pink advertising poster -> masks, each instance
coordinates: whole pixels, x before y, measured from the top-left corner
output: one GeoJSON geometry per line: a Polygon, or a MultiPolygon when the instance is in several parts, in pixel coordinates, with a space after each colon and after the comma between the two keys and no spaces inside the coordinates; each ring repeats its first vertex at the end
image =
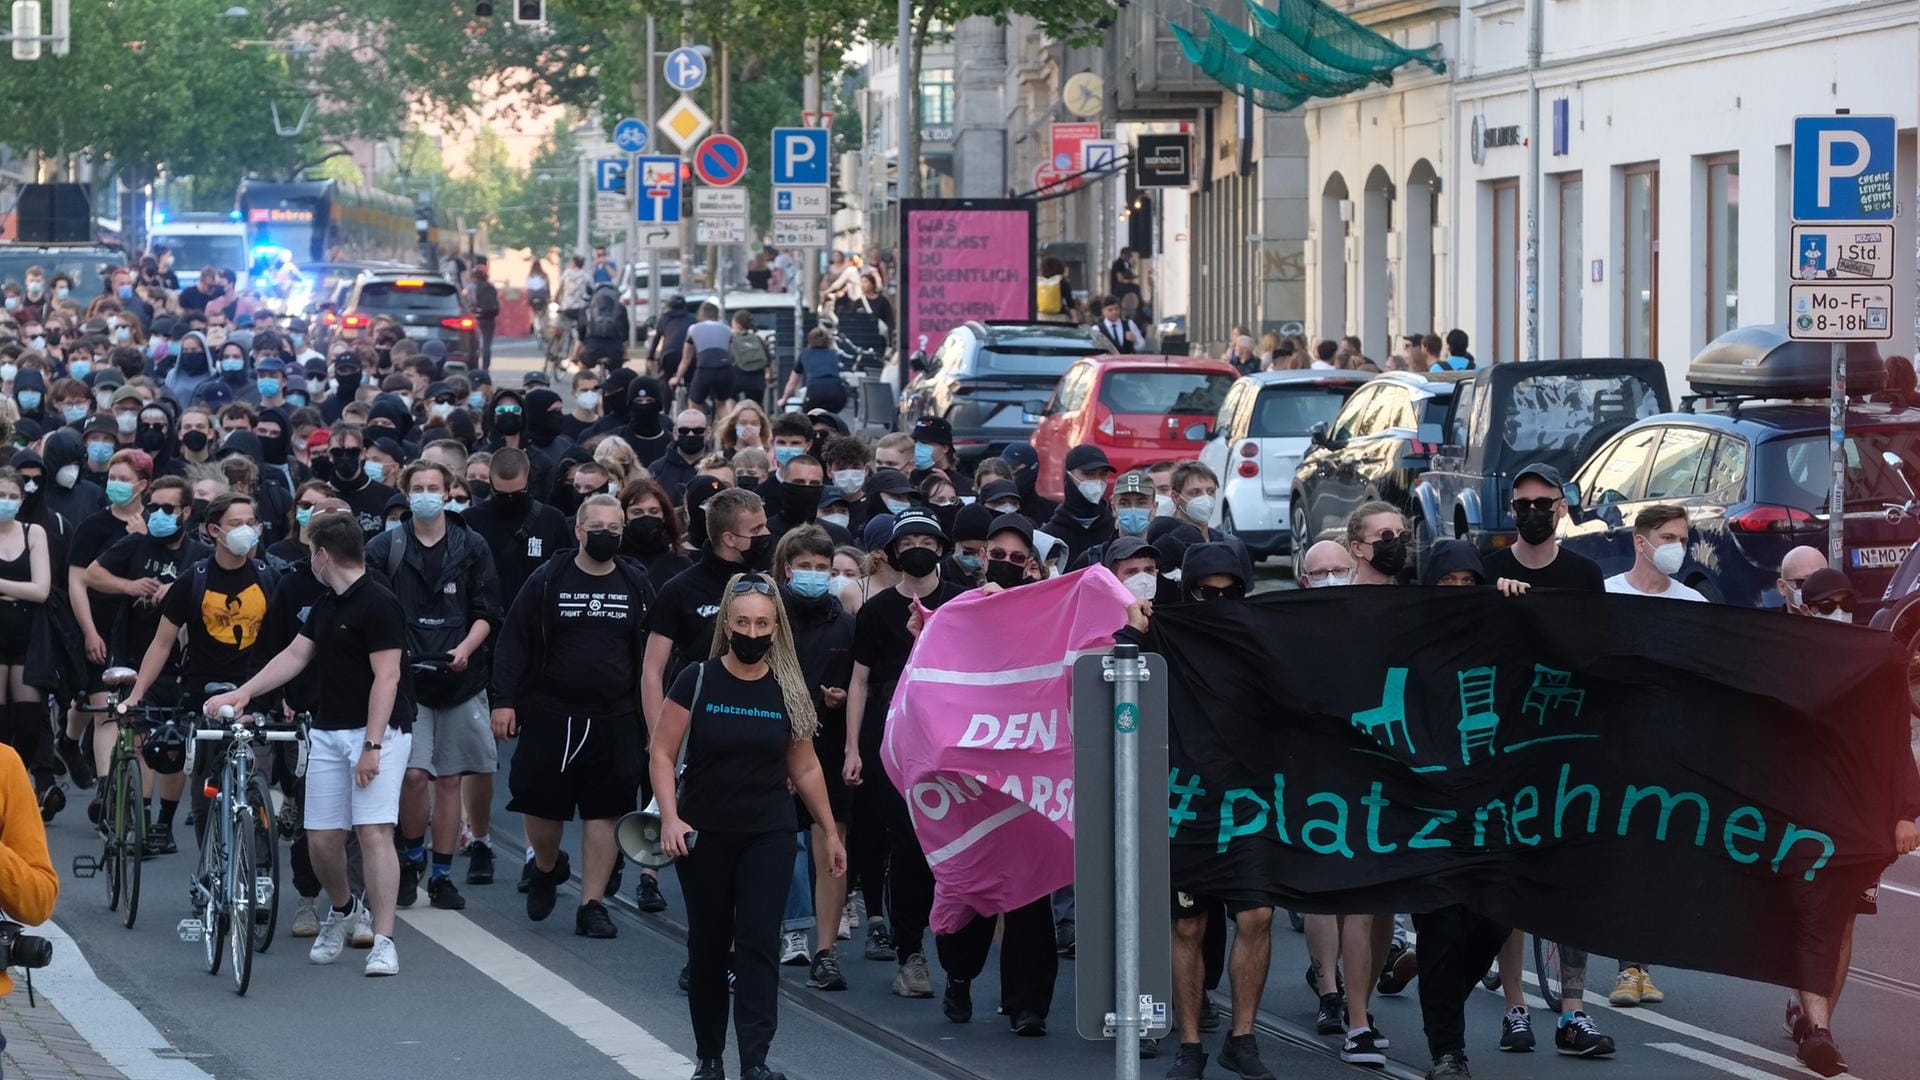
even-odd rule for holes
{"type": "Polygon", "coordinates": [[[908,353],[923,348],[931,356],[951,328],[969,320],[1031,320],[1034,316],[1033,204],[1019,200],[909,200],[903,204],[900,305],[902,326],[901,347],[908,353]]]}

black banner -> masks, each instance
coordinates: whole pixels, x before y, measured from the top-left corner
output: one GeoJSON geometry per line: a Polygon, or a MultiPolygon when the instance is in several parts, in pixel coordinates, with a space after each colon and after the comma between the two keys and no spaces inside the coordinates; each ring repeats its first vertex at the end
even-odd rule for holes
{"type": "Polygon", "coordinates": [[[1860,894],[1894,858],[1894,822],[1920,811],[1920,780],[1909,752],[1906,666],[1888,634],[1800,617],[1651,598],[1562,593],[1503,599],[1491,589],[1344,588],[1156,609],[1147,647],[1166,656],[1171,670],[1169,805],[1175,887],[1190,892],[1324,913],[1415,912],[1458,903],[1561,942],[1600,953],[1820,990],[1831,982],[1841,929],[1860,894]]]}

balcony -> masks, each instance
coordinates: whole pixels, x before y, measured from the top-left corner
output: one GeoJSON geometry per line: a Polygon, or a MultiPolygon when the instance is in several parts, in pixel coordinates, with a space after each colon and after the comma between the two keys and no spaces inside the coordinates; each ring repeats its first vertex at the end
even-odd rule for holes
{"type": "MultiPolygon", "coordinates": [[[[1220,105],[1224,88],[1186,60],[1168,27],[1169,18],[1185,25],[1200,21],[1194,5],[1184,0],[1137,0],[1121,9],[1107,40],[1105,73],[1110,101],[1117,119],[1132,121],[1168,121],[1191,120],[1196,109],[1220,105]]],[[[1245,8],[1241,0],[1202,0],[1205,5],[1236,26],[1245,26],[1245,8]]]]}

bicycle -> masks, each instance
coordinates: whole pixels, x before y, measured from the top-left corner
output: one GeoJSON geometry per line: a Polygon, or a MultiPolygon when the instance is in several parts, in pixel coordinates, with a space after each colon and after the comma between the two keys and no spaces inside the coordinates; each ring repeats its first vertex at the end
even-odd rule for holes
{"type": "Polygon", "coordinates": [[[1549,1011],[1559,1014],[1562,1006],[1561,957],[1558,943],[1542,938],[1536,934],[1530,934],[1534,963],[1541,996],[1549,1011]]]}
{"type": "MultiPolygon", "coordinates": [[[[194,728],[193,741],[226,741],[218,786],[210,779],[204,790],[210,801],[200,863],[189,892],[199,917],[180,920],[178,930],[182,941],[202,941],[209,974],[219,974],[223,938],[231,960],[237,993],[244,995],[250,983],[253,953],[269,950],[277,925],[280,866],[272,803],[265,772],[255,771],[253,743],[296,742],[304,754],[307,733],[302,725],[271,724],[258,715],[237,714],[230,706],[220,709],[220,726],[194,728]]],[[[231,684],[208,684],[208,697],[234,690],[231,684]]]]}
{"type": "Polygon", "coordinates": [[[140,736],[161,725],[155,714],[163,718],[173,710],[139,705],[140,720],[120,711],[125,692],[137,680],[137,671],[119,666],[104,671],[103,681],[108,688],[108,701],[104,707],[79,706],[82,712],[118,717],[119,729],[100,796],[100,818],[96,823],[102,835],[102,854],[97,858],[81,855],[74,857],[71,868],[75,878],[91,878],[107,870],[109,911],[117,911],[125,899],[124,925],[131,930],[137,918],[143,861],[146,857],[147,809],[143,788],[138,745],[140,736]]]}

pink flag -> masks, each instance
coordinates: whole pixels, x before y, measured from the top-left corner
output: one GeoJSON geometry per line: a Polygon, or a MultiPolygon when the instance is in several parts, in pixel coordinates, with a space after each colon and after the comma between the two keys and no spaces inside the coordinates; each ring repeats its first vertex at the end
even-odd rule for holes
{"type": "Polygon", "coordinates": [[[1132,597],[1103,566],[989,596],[973,591],[942,606],[925,624],[891,703],[882,745],[883,766],[907,801],[918,840],[927,854],[937,887],[930,923],[937,932],[954,933],[976,914],[1002,914],[1055,891],[1073,881],[1073,758],[1070,709],[1073,661],[1084,652],[1104,650],[1125,621],[1132,597]]]}

